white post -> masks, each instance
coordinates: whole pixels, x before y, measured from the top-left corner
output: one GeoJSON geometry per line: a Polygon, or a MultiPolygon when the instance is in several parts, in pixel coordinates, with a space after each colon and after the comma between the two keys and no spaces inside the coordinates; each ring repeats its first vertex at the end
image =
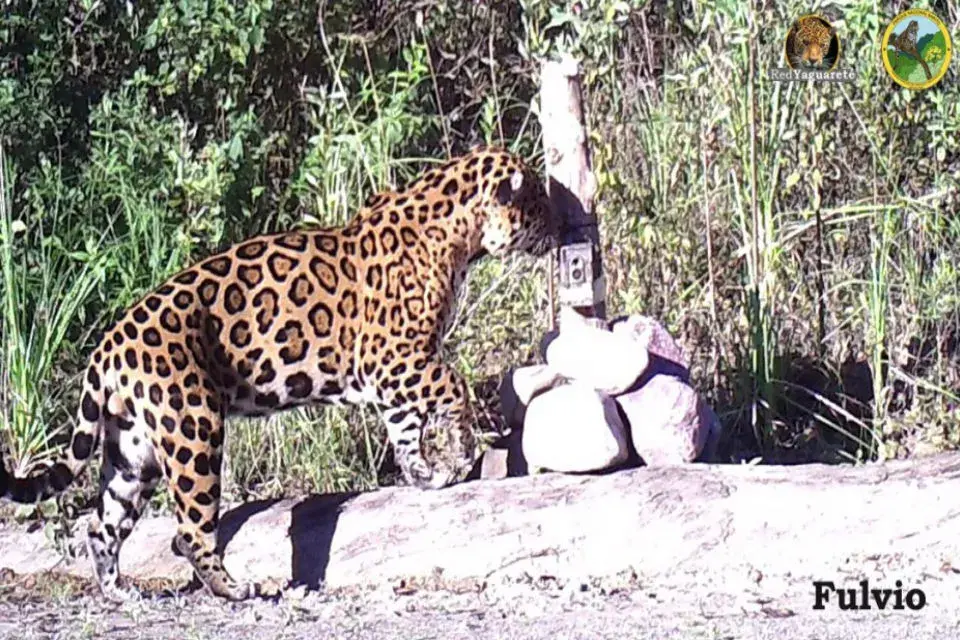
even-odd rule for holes
{"type": "Polygon", "coordinates": [[[592,170],[587,133],[582,105],[579,63],[571,57],[565,56],[558,60],[546,62],[541,70],[540,115],[546,160],[548,191],[554,207],[566,219],[566,228],[559,253],[559,300],[561,305],[570,306],[586,317],[605,318],[605,287],[601,261],[597,220],[593,212],[596,183],[592,170]]]}

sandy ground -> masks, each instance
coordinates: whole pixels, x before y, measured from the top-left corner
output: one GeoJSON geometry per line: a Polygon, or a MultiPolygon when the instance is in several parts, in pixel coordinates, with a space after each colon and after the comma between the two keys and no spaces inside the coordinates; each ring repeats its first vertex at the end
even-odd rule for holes
{"type": "Polygon", "coordinates": [[[747,595],[705,597],[672,590],[653,591],[635,583],[619,585],[561,584],[548,579],[475,586],[463,591],[385,587],[327,593],[293,589],[277,600],[228,604],[202,591],[117,606],[104,602],[86,580],[58,576],[42,579],[5,575],[0,607],[0,638],[149,638],[153,639],[326,638],[476,640],[611,638],[663,639],[678,638],[722,640],[738,638],[805,639],[910,638],[914,640],[960,637],[960,612],[960,601],[915,612],[849,612],[812,610],[812,594],[770,603],[747,595]]]}
{"type": "MultiPolygon", "coordinates": [[[[0,638],[140,638],[237,640],[243,638],[482,639],[570,638],[840,640],[900,638],[915,640],[960,638],[960,512],[955,509],[960,460],[954,456],[913,471],[894,466],[856,471],[822,468],[790,469],[789,482],[775,469],[714,469],[614,475],[590,479],[558,477],[477,486],[433,494],[388,489],[336,507],[336,544],[323,539],[333,520],[323,499],[256,509],[231,540],[227,555],[239,561],[244,575],[314,576],[318,562],[325,562],[324,590],[286,589],[279,598],[232,604],[201,591],[116,605],[105,602],[90,581],[86,557],[66,561],[59,551],[75,551],[81,535],[56,534],[59,529],[0,523],[0,638]],[[868,579],[874,588],[922,589],[927,605],[919,611],[864,610],[841,611],[834,600],[825,610],[814,610],[814,580],[831,580],[844,589],[868,579]],[[513,516],[475,514],[478,508],[505,503],[513,516]],[[588,549],[602,565],[559,561],[582,556],[588,549]],[[396,527],[411,514],[423,514],[422,527],[396,527]],[[682,500],[664,500],[685,481],[682,500]],[[331,553],[305,553],[311,543],[331,553]],[[434,531],[438,538],[423,538],[422,530],[434,531]]],[[[162,514],[142,521],[121,558],[121,570],[153,589],[179,584],[178,565],[169,548],[171,517],[162,514]]]]}

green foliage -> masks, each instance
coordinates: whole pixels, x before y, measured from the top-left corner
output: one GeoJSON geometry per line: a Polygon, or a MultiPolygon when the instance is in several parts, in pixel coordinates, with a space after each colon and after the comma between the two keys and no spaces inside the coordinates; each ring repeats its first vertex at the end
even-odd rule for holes
{"type": "MultiPolygon", "coordinates": [[[[935,89],[917,94],[895,86],[878,63],[881,31],[904,2],[881,9],[866,0],[822,7],[842,36],[841,66],[856,70],[855,84],[776,84],[765,71],[782,63],[782,40],[793,19],[811,8],[796,1],[758,5],[729,0],[652,3],[645,0],[499,0],[409,3],[158,0],[143,3],[52,0],[13,0],[0,15],[0,139],[8,154],[0,215],[0,349],[0,409],[5,443],[22,470],[47,455],[74,410],[75,379],[100,327],[163,278],[227,242],[270,229],[342,223],[375,190],[399,186],[426,166],[479,142],[502,143],[537,162],[540,154],[537,95],[540,61],[564,52],[582,59],[611,313],[642,312],[663,319],[692,356],[695,381],[723,414],[730,458],[823,459],[902,456],[921,448],[957,446],[960,226],[955,217],[960,169],[960,95],[953,70],[935,89]]],[[[231,424],[228,460],[235,489],[266,493],[370,487],[389,474],[378,418],[371,411],[301,411],[270,420],[231,424]]],[[[478,385],[531,357],[546,325],[545,273],[521,259],[478,264],[469,277],[450,335],[450,357],[478,385]]]]}
{"type": "Polygon", "coordinates": [[[313,211],[308,220],[338,224],[346,221],[370,193],[407,181],[417,169],[401,157],[408,140],[431,135],[438,129],[438,120],[422,102],[422,96],[428,94],[429,71],[425,47],[415,43],[401,51],[402,66],[378,76],[366,69],[351,76],[344,63],[353,48],[366,49],[365,44],[348,42],[344,50],[334,59],[331,51],[328,65],[335,70],[331,88],[322,87],[305,92],[307,115],[316,133],[307,140],[307,151],[291,185],[291,192],[299,198],[311,201],[313,211]]]}
{"type": "MultiPolygon", "coordinates": [[[[529,97],[536,88],[514,71],[523,61],[515,52],[510,18],[466,0],[426,13],[415,7],[368,8],[364,3],[277,3],[267,0],[236,3],[225,0],[119,3],[19,0],[6,6],[0,20],[0,138],[12,161],[4,194],[3,307],[0,408],[4,440],[22,471],[45,458],[69,425],[75,402],[75,379],[101,327],[165,277],[223,244],[255,233],[302,224],[340,224],[375,190],[399,185],[430,164],[492,135],[533,148],[529,127],[529,97]]],[[[297,434],[296,441],[258,437],[262,425],[238,422],[230,440],[233,477],[245,487],[279,486],[267,480],[298,474],[308,488],[342,489],[374,483],[384,458],[376,416],[363,412],[329,412],[288,413],[278,434],[297,434]],[[286,461],[273,454],[282,449],[291,455],[286,461]]]]}
{"type": "MultiPolygon", "coordinates": [[[[881,71],[877,34],[901,7],[880,14],[870,2],[823,10],[839,30],[843,47],[842,65],[858,72],[854,85],[769,83],[765,69],[782,65],[782,40],[792,21],[810,7],[790,2],[756,9],[744,3],[693,2],[666,24],[684,36],[663,41],[654,52],[668,81],[659,87],[651,68],[593,88],[590,93],[600,184],[611,287],[625,310],[653,312],[687,335],[703,380],[708,380],[743,453],[755,439],[758,453],[771,459],[846,456],[858,458],[901,456],[925,447],[955,446],[959,435],[951,425],[956,385],[958,312],[956,301],[955,229],[948,220],[958,190],[957,91],[948,81],[922,94],[901,89],[881,71]]],[[[636,60],[626,28],[615,59],[636,60]]]]}
{"type": "MultiPolygon", "coordinates": [[[[3,432],[8,433],[14,460],[18,460],[21,471],[41,459],[47,439],[61,430],[50,427],[65,422],[62,403],[66,395],[62,386],[54,383],[60,349],[67,345],[69,330],[82,318],[81,307],[94,288],[96,279],[91,263],[77,267],[63,249],[58,238],[45,233],[42,224],[27,224],[11,209],[10,170],[0,144],[0,292],[3,298],[0,313],[0,372],[0,405],[5,409],[0,417],[3,432]]],[[[54,227],[58,226],[59,209],[54,201],[51,208],[41,211],[54,227]]],[[[59,187],[58,176],[49,176],[51,190],[59,187]]]]}

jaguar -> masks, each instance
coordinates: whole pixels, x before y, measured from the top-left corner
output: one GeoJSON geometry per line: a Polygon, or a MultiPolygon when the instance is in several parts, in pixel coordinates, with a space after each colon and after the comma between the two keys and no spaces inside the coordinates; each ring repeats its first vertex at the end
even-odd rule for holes
{"type": "Polygon", "coordinates": [[[167,481],[178,525],[171,550],[190,561],[196,577],[216,595],[237,601],[262,594],[262,584],[235,580],[225,569],[217,545],[226,417],[264,415],[307,404],[372,404],[380,410],[401,476],[412,486],[435,490],[463,480],[479,455],[472,404],[463,378],[441,358],[442,339],[468,266],[481,257],[525,253],[540,257],[556,246],[561,226],[551,207],[543,183],[522,159],[498,147],[480,147],[422,174],[403,189],[375,193],[344,226],[295,230],[249,238],[178,273],[133,305],[105,331],[84,369],[76,426],[57,460],[23,477],[8,472],[0,459],[0,495],[19,503],[41,502],[68,488],[103,443],[98,506],[88,525],[87,546],[95,577],[105,598],[121,601],[138,593],[119,577],[118,554],[160,481],[167,481]]]}
{"type": "Polygon", "coordinates": [[[888,46],[894,48],[898,54],[905,54],[918,62],[923,70],[927,80],[931,80],[933,76],[928,63],[919,52],[917,47],[918,45],[919,23],[917,20],[911,20],[903,31],[899,34],[891,36],[888,42],[888,46]]]}
{"type": "Polygon", "coordinates": [[[818,16],[812,15],[800,18],[791,31],[791,37],[788,46],[788,56],[790,64],[795,68],[816,68],[832,65],[833,59],[829,56],[831,44],[835,34],[835,29],[823,19],[818,16]]]}

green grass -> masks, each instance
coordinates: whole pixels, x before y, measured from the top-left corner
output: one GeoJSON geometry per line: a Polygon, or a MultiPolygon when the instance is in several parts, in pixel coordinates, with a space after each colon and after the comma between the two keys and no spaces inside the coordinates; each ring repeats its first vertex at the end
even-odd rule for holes
{"type": "MultiPolygon", "coordinates": [[[[761,455],[766,461],[902,457],[916,450],[956,446],[957,434],[951,416],[957,373],[956,225],[950,223],[950,202],[956,202],[956,141],[945,135],[960,125],[957,109],[946,105],[957,92],[948,87],[921,94],[902,91],[868,62],[878,58],[875,30],[891,16],[878,15],[869,3],[851,3],[831,18],[844,32],[844,63],[859,72],[855,85],[774,84],[760,71],[783,62],[777,46],[791,20],[805,8],[795,2],[755,11],[742,3],[693,3],[684,34],[654,50],[666,67],[663,76],[644,75],[623,64],[590,93],[601,176],[601,207],[615,310],[650,313],[665,320],[693,355],[695,375],[723,415],[735,457],[761,455]]],[[[634,53],[650,55],[638,45],[634,53]]]]}
{"type": "MultiPolygon", "coordinates": [[[[0,405],[6,409],[0,416],[0,428],[7,434],[12,459],[17,462],[20,472],[46,459],[48,438],[63,433],[68,426],[63,405],[69,394],[64,391],[65,382],[58,368],[61,351],[68,343],[68,334],[97,281],[92,264],[78,266],[66,254],[57,237],[47,235],[41,227],[32,229],[12,210],[11,171],[0,143],[0,291],[3,295],[0,316],[0,350],[3,354],[0,381],[0,405]],[[31,244],[36,247],[36,251],[26,251],[31,244]]],[[[43,211],[54,228],[58,225],[58,208],[55,200],[51,209],[43,211]]]]}

